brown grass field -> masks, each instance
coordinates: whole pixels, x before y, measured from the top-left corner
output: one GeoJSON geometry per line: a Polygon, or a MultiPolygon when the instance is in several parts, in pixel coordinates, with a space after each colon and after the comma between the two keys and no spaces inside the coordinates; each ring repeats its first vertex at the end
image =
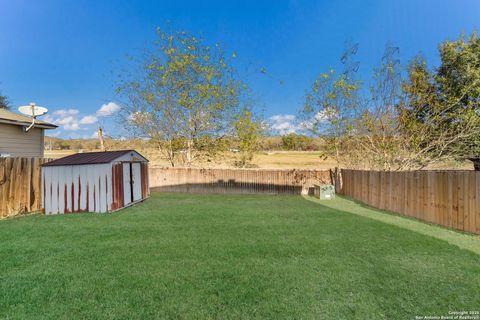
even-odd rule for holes
{"type": "MultiPolygon", "coordinates": [[[[336,166],[335,161],[328,159],[324,161],[321,157],[321,153],[317,151],[272,151],[270,152],[260,152],[256,154],[252,162],[252,167],[256,168],[271,169],[316,169],[320,170],[333,168],[336,166]]],[[[195,167],[210,168],[234,168],[238,155],[233,153],[225,153],[214,161],[209,161],[199,162],[194,165],[195,167]]],[[[160,154],[155,150],[149,149],[136,149],[142,154],[150,160],[150,167],[170,167],[170,164],[162,158],[160,154]]],[[[441,163],[427,169],[459,169],[472,170],[473,166],[469,161],[464,163],[441,163]]],[[[75,153],[75,150],[45,150],[45,158],[60,158],[75,153]]],[[[85,150],[85,152],[92,151],[100,151],[98,150],[85,150]]]]}
{"type": "MultiPolygon", "coordinates": [[[[325,161],[320,158],[320,152],[286,151],[273,151],[271,152],[263,152],[256,154],[252,162],[252,167],[259,168],[286,168],[327,169],[335,167],[334,161],[325,161]]],[[[199,162],[194,166],[201,167],[231,168],[235,167],[236,154],[232,153],[226,153],[215,161],[209,162],[199,162]]],[[[151,167],[167,167],[171,165],[161,157],[162,156],[153,150],[137,150],[150,160],[151,167]]],[[[46,158],[60,158],[75,153],[75,150],[48,150],[44,152],[46,158]]],[[[93,151],[100,151],[98,150],[90,150],[93,151]]]]}

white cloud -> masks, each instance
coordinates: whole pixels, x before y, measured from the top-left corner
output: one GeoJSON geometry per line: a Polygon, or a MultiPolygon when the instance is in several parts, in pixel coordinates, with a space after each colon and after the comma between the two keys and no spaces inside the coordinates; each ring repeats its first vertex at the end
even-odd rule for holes
{"type": "Polygon", "coordinates": [[[281,114],[272,116],[269,118],[270,128],[273,131],[277,134],[284,135],[292,133],[307,134],[306,130],[312,129],[314,125],[322,122],[325,120],[325,116],[318,112],[315,116],[310,119],[304,121],[300,121],[295,115],[289,114],[281,114]]]}
{"type": "Polygon", "coordinates": [[[55,119],[51,116],[48,114],[44,116],[40,119],[43,121],[51,123],[54,123],[55,119]]]}
{"type": "Polygon", "coordinates": [[[81,119],[80,119],[79,123],[82,124],[92,124],[97,122],[98,120],[96,116],[90,115],[86,115],[88,116],[85,116],[81,119]]]}
{"type": "Polygon", "coordinates": [[[103,117],[110,116],[116,113],[120,110],[121,107],[117,104],[114,102],[110,102],[106,104],[104,104],[97,110],[96,115],[100,117],[103,117]]]}
{"type": "Polygon", "coordinates": [[[74,131],[79,130],[80,130],[80,126],[78,122],[78,118],[73,116],[66,116],[61,118],[60,118],[55,121],[56,124],[63,126],[64,130],[74,131]]]}
{"type": "Polygon", "coordinates": [[[47,131],[45,133],[47,137],[57,137],[62,133],[59,131],[57,131],[50,133],[51,130],[47,131]]]}
{"type": "Polygon", "coordinates": [[[313,126],[316,125],[320,124],[326,120],[326,116],[325,113],[318,112],[314,117],[308,120],[301,122],[299,126],[304,129],[308,129],[311,130],[315,127],[313,126]]]}
{"type": "Polygon", "coordinates": [[[280,115],[275,115],[269,118],[270,122],[270,129],[281,135],[285,135],[291,133],[295,133],[301,129],[299,124],[295,115],[287,114],[278,114],[280,115]]]}
{"type": "Polygon", "coordinates": [[[53,114],[58,116],[61,117],[71,116],[75,116],[79,114],[79,110],[77,109],[61,109],[53,112],[53,114]]]}
{"type": "Polygon", "coordinates": [[[79,120],[80,111],[78,109],[70,108],[68,109],[60,109],[53,112],[52,115],[48,115],[43,118],[44,121],[50,122],[62,127],[63,130],[70,131],[75,131],[83,129],[80,125],[87,125],[92,124],[98,121],[97,117],[93,115],[88,115],[84,116],[79,120]]]}
{"type": "Polygon", "coordinates": [[[293,121],[297,118],[296,117],[295,115],[287,114],[278,114],[280,115],[275,115],[269,118],[273,121],[278,122],[290,121],[293,121]]]}

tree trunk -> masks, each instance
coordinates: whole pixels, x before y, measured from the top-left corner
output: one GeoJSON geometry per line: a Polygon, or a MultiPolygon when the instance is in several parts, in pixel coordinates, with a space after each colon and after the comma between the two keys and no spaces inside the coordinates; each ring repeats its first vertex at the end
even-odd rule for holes
{"type": "Polygon", "coordinates": [[[174,156],[175,156],[173,150],[169,150],[168,152],[169,156],[169,159],[172,167],[175,167],[175,163],[174,156]]]}
{"type": "Polygon", "coordinates": [[[188,139],[187,142],[187,149],[186,154],[187,166],[189,166],[190,168],[192,161],[192,157],[193,141],[190,139],[188,139]]]}
{"type": "Polygon", "coordinates": [[[100,147],[101,151],[105,151],[104,141],[103,136],[103,131],[101,127],[99,127],[98,130],[98,138],[100,145],[100,147]]]}
{"type": "Polygon", "coordinates": [[[333,176],[333,181],[332,181],[335,187],[335,192],[338,193],[342,190],[343,184],[341,169],[339,167],[335,167],[334,171],[330,171],[333,176]]]}
{"type": "Polygon", "coordinates": [[[163,154],[163,158],[164,156],[169,163],[170,161],[171,166],[174,167],[175,167],[175,155],[174,150],[173,150],[171,141],[170,140],[169,146],[165,145],[158,145],[159,152],[163,154]]]}

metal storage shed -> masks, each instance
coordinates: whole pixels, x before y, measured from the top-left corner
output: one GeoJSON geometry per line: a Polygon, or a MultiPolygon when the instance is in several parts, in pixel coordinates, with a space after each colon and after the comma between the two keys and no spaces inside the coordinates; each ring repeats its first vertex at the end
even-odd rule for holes
{"type": "Polygon", "coordinates": [[[42,204],[45,214],[51,214],[77,212],[111,212],[143,200],[149,196],[148,175],[148,160],[136,151],[132,150],[78,153],[43,164],[42,173],[42,204]]]}

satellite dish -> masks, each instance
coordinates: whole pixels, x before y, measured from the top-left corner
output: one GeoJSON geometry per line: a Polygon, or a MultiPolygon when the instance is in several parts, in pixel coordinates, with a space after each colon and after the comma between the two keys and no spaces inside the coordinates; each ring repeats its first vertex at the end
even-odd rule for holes
{"type": "Polygon", "coordinates": [[[22,106],[21,106],[17,109],[23,114],[32,117],[32,121],[31,125],[24,129],[27,133],[34,126],[36,117],[44,115],[48,112],[48,109],[40,106],[35,105],[35,103],[30,103],[30,105],[22,106]]]}
{"type": "Polygon", "coordinates": [[[19,107],[19,111],[23,114],[36,118],[37,116],[41,116],[47,113],[48,112],[47,108],[35,105],[35,103],[30,103],[30,105],[22,106],[19,107]]]}

